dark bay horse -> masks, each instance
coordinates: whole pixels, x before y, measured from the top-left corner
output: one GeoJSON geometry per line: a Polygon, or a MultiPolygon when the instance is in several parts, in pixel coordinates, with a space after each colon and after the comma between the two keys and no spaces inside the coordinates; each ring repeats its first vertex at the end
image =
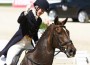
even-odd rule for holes
{"type": "Polygon", "coordinates": [[[60,51],[65,53],[69,59],[69,57],[74,57],[76,53],[76,49],[73,44],[70,38],[69,32],[66,28],[66,26],[63,26],[66,24],[67,18],[65,21],[61,22],[58,21],[58,17],[56,17],[54,21],[54,23],[49,26],[48,27],[42,35],[38,42],[37,43],[34,49],[35,50],[30,51],[27,53],[26,54],[20,65],[52,65],[54,57],[55,49],[56,48],[60,49],[60,51]]]}

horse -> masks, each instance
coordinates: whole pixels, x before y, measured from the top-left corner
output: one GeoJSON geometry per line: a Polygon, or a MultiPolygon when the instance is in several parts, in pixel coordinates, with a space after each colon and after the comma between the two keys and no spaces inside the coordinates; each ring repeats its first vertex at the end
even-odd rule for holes
{"type": "MultiPolygon", "coordinates": [[[[25,55],[25,56],[20,64],[21,65],[52,65],[54,57],[55,50],[57,47],[60,51],[61,52],[65,53],[68,58],[74,57],[76,53],[76,49],[71,39],[70,38],[69,31],[66,27],[65,25],[67,21],[67,17],[65,21],[60,22],[58,21],[58,17],[56,17],[54,21],[54,23],[53,23],[49,26],[47,28],[38,41],[34,49],[30,51],[28,51],[25,55]]],[[[15,64],[10,64],[13,65],[15,64]]]]}

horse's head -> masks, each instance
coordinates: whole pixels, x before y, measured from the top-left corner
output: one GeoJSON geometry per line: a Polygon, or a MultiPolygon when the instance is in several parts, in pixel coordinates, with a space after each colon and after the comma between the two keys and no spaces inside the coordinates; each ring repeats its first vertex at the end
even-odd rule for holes
{"type": "Polygon", "coordinates": [[[55,48],[59,48],[61,52],[64,52],[67,56],[68,57],[74,57],[76,53],[76,49],[73,44],[73,43],[70,38],[69,31],[69,29],[68,31],[64,25],[66,24],[67,19],[66,17],[66,20],[62,21],[64,22],[60,22],[59,23],[58,18],[57,16],[54,21],[53,35],[53,44],[55,45],[53,45],[55,48]]]}

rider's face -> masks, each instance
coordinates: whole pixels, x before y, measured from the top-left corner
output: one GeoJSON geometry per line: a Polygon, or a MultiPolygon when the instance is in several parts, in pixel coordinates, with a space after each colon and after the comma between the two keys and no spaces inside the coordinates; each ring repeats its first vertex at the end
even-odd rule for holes
{"type": "Polygon", "coordinates": [[[37,12],[37,16],[39,16],[43,14],[44,12],[44,10],[40,8],[38,8],[37,12]]]}

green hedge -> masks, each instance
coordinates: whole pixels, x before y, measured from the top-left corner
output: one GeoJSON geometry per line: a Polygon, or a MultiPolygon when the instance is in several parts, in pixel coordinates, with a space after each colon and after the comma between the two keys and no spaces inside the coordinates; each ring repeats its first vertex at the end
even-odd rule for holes
{"type": "Polygon", "coordinates": [[[12,3],[0,3],[0,6],[12,6],[12,3]]]}
{"type": "Polygon", "coordinates": [[[43,23],[42,23],[40,27],[40,29],[46,29],[47,27],[47,25],[43,23]]]}

